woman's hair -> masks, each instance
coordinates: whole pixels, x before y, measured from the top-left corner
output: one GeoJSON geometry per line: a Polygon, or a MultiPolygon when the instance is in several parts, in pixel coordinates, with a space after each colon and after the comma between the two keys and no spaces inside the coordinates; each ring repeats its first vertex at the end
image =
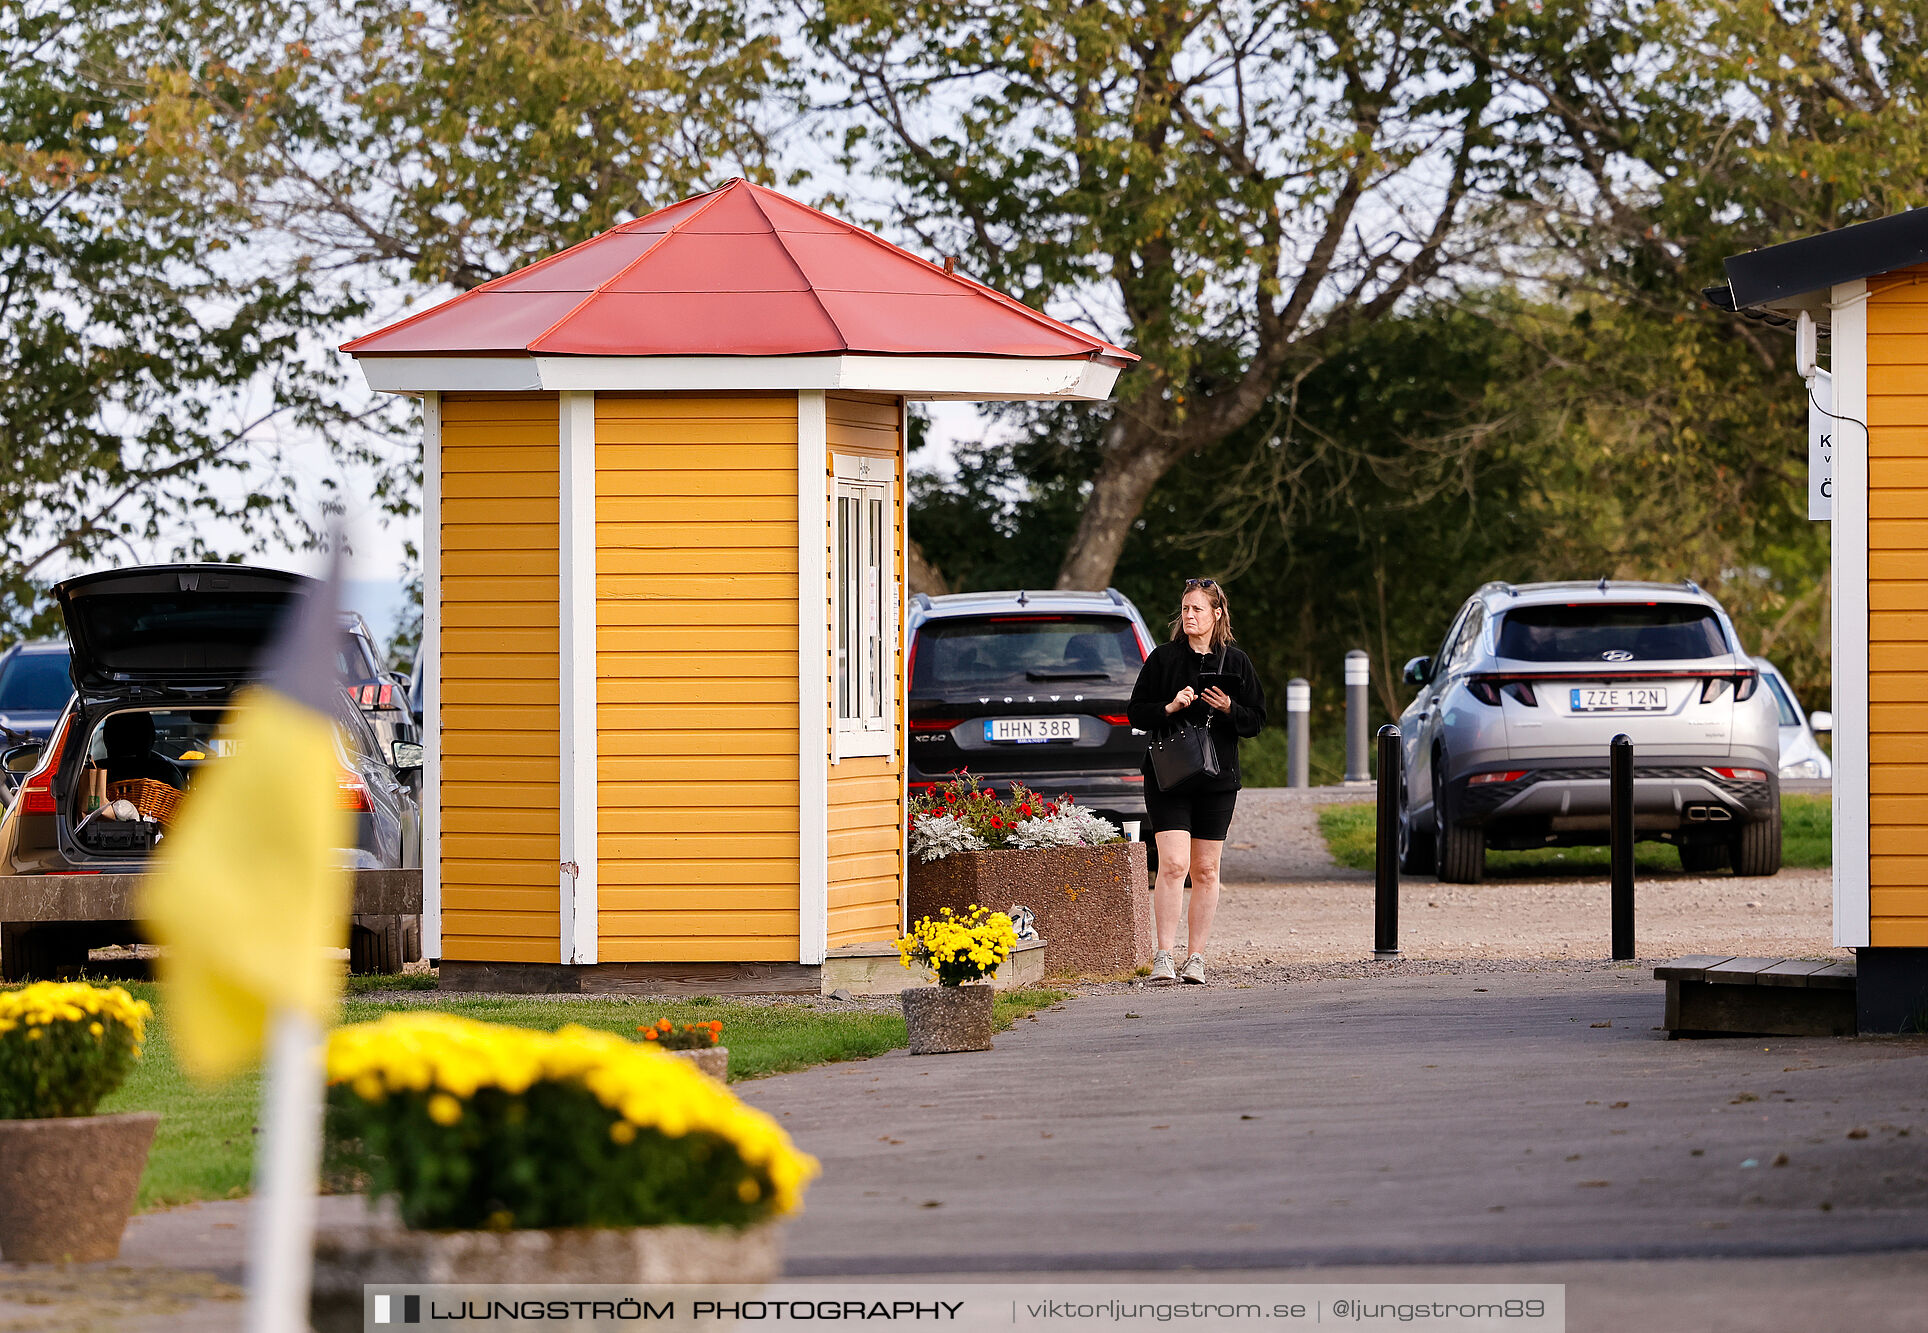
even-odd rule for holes
{"type": "Polygon", "coordinates": [[[1213,627],[1208,651],[1218,651],[1235,641],[1229,605],[1222,585],[1213,580],[1188,580],[1181,594],[1180,609],[1173,613],[1170,622],[1170,640],[1176,641],[1184,637],[1182,626],[1182,605],[1184,596],[1195,591],[1201,594],[1217,613],[1213,627]]]}

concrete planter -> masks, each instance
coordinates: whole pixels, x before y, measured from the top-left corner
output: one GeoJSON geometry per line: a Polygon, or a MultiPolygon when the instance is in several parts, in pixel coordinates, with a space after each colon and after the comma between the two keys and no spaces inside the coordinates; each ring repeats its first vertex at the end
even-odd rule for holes
{"type": "Polygon", "coordinates": [[[693,1065],[701,1072],[722,1083],[728,1083],[729,1048],[719,1046],[700,1049],[672,1051],[668,1053],[693,1065]]]}
{"type": "Polygon", "coordinates": [[[1152,957],[1154,940],[1145,844],[1122,841],[1101,847],[963,852],[927,864],[911,858],[908,885],[908,915],[912,922],[948,907],[961,915],[974,903],[991,910],[1005,910],[1016,903],[1033,909],[1037,931],[1046,944],[1046,969],[1051,973],[1114,974],[1132,971],[1152,957]]]}
{"type": "Polygon", "coordinates": [[[994,989],[985,983],[954,986],[936,986],[908,989],[900,993],[909,1036],[909,1052],[913,1055],[989,1050],[991,1043],[994,989]]]}
{"type": "Polygon", "coordinates": [[[762,1284],[775,1280],[783,1267],[778,1223],[768,1222],[742,1230],[688,1226],[490,1231],[416,1231],[403,1227],[385,1211],[371,1211],[355,1221],[325,1225],[317,1232],[311,1304],[313,1327],[319,1333],[364,1329],[364,1284],[606,1284],[629,1285],[696,1283],[762,1284]]]}
{"type": "Polygon", "coordinates": [[[11,1262],[92,1262],[116,1259],[160,1115],[146,1112],[103,1116],[0,1121],[0,1257],[11,1262]]]}

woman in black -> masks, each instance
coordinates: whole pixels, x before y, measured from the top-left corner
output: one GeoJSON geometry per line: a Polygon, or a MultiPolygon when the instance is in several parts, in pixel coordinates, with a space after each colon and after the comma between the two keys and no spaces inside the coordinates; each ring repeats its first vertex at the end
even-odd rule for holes
{"type": "Polygon", "coordinates": [[[1264,696],[1249,657],[1232,645],[1232,628],[1224,589],[1209,578],[1187,580],[1170,641],[1155,648],[1142,666],[1127,712],[1132,726],[1156,735],[1173,727],[1183,716],[1208,724],[1219,761],[1218,775],[1195,778],[1172,793],[1160,790],[1148,754],[1144,764],[1145,798],[1159,862],[1153,902],[1158,946],[1152,964],[1151,981],[1204,984],[1204,952],[1218,901],[1220,860],[1240,784],[1238,738],[1257,736],[1265,720],[1264,696]],[[1172,960],[1186,874],[1193,883],[1188,925],[1188,955],[1181,971],[1172,960]],[[1201,682],[1201,672],[1212,675],[1215,682],[1201,682]]]}

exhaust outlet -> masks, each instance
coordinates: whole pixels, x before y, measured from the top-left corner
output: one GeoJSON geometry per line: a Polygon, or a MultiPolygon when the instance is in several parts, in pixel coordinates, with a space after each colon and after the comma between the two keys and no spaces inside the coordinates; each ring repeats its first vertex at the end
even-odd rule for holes
{"type": "Polygon", "coordinates": [[[1694,823],[1731,821],[1732,813],[1724,806],[1690,805],[1683,810],[1683,818],[1685,822],[1694,823]]]}

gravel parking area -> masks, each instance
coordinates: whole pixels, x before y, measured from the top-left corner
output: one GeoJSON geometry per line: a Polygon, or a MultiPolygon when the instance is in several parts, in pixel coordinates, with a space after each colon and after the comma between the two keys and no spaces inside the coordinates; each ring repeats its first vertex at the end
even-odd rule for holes
{"type": "MultiPolygon", "coordinates": [[[[1327,855],[1316,822],[1320,805],[1373,800],[1372,789],[1266,789],[1243,791],[1222,866],[1225,884],[1213,935],[1214,980],[1279,979],[1305,969],[1370,959],[1373,940],[1373,882],[1370,873],[1338,867],[1327,855]]],[[[1604,876],[1590,871],[1563,878],[1493,878],[1479,885],[1447,885],[1425,876],[1402,880],[1399,938],[1408,966],[1422,961],[1604,960],[1610,951],[1609,896],[1604,876]]],[[[1664,959],[1694,953],[1850,958],[1851,952],[1830,947],[1831,883],[1826,870],[1788,870],[1768,878],[1681,874],[1645,876],[1637,885],[1637,942],[1641,958],[1664,959]]]]}

